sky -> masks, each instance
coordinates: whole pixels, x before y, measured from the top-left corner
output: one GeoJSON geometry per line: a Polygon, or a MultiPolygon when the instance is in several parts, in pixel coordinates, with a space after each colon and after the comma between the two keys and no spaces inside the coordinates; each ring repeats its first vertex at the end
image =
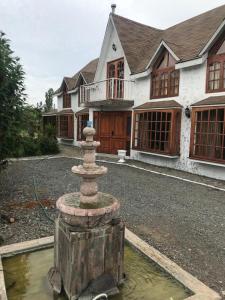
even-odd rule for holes
{"type": "Polygon", "coordinates": [[[116,3],[116,13],[141,23],[162,29],[169,27],[175,24],[218,6],[225,4],[225,0],[123,0],[9,0],[0,0],[0,31],[3,31],[11,41],[11,48],[20,59],[26,74],[25,83],[28,103],[35,105],[37,102],[44,101],[45,97],[45,92],[50,88],[57,89],[60,85],[64,76],[72,76],[89,61],[99,56],[109,14],[111,10],[111,4],[116,3]]]}

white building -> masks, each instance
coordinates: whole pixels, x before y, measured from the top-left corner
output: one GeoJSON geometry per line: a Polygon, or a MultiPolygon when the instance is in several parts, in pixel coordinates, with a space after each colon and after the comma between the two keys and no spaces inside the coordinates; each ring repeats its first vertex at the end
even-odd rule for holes
{"type": "Polygon", "coordinates": [[[60,87],[56,92],[58,99],[58,110],[57,119],[59,140],[76,145],[82,137],[82,130],[88,120],[92,121],[97,131],[96,138],[101,141],[99,152],[116,154],[118,149],[126,149],[131,158],[157,165],[187,171],[193,173],[225,180],[225,20],[225,5],[185,21],[165,30],[156,29],[119,16],[112,12],[109,17],[99,59],[95,59],[70,78],[64,78],[60,87]]]}

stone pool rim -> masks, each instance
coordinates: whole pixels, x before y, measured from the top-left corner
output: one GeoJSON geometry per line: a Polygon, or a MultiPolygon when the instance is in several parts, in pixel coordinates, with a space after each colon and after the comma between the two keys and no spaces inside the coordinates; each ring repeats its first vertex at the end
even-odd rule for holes
{"type": "MultiPolygon", "coordinates": [[[[125,237],[126,241],[163,269],[172,277],[174,278],[194,294],[183,300],[217,300],[221,299],[220,295],[213,290],[208,287],[203,283],[189,273],[184,270],[171,260],[154,248],[140,238],[135,234],[126,228],[125,233],[125,237]]],[[[52,247],[54,244],[54,236],[45,237],[37,239],[13,244],[0,247],[0,300],[7,300],[6,287],[5,288],[4,272],[2,262],[2,258],[8,257],[27,252],[31,252],[33,250],[38,250],[52,247]]]]}

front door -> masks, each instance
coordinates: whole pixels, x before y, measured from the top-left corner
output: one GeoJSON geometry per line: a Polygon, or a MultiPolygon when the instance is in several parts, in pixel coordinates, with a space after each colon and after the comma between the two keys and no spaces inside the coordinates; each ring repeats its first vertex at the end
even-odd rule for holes
{"type": "Polygon", "coordinates": [[[126,153],[129,154],[130,146],[131,112],[100,112],[97,114],[98,118],[98,130],[97,135],[101,143],[101,144],[98,150],[99,152],[106,153],[117,154],[117,150],[121,149],[125,149],[129,152],[126,153]]]}

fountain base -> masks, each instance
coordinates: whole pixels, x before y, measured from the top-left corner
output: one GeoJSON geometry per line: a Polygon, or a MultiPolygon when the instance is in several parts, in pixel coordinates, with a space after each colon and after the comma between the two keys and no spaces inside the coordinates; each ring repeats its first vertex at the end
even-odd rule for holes
{"type": "Polygon", "coordinates": [[[73,226],[67,223],[60,217],[56,220],[55,243],[55,269],[61,277],[61,282],[69,300],[82,299],[82,294],[86,295],[89,288],[99,281],[110,278],[111,286],[101,285],[100,289],[96,290],[96,293],[106,292],[109,294],[114,294],[118,291],[117,288],[123,281],[124,275],[123,271],[124,235],[125,228],[123,223],[119,218],[110,220],[112,222],[93,228],[82,228],[77,226],[73,226]]]}

